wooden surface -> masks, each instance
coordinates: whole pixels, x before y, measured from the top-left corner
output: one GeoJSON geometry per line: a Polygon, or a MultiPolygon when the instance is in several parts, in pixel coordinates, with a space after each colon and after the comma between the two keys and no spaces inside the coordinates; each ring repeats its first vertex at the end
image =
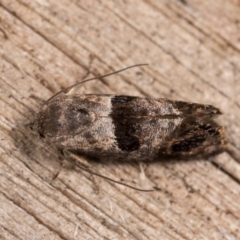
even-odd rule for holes
{"type": "Polygon", "coordinates": [[[21,239],[26,240],[51,239],[139,239],[184,239],[194,240],[215,239],[240,240],[240,139],[240,2],[236,0],[214,0],[202,1],[194,0],[130,1],[26,0],[0,0],[0,135],[1,139],[0,152],[0,239],[21,239]],[[149,188],[156,186],[161,190],[150,193],[139,192],[98,178],[71,166],[64,167],[54,181],[53,177],[59,168],[59,158],[46,146],[41,143],[37,135],[31,132],[25,125],[34,119],[34,114],[42,102],[61,89],[83,79],[87,73],[89,77],[110,72],[139,63],[149,63],[148,67],[135,68],[85,86],[82,92],[95,93],[111,93],[168,98],[210,104],[220,108],[224,114],[218,119],[226,128],[230,151],[209,159],[175,162],[164,162],[149,164],[113,164],[91,163],[94,170],[114,179],[121,180],[139,188],[149,188]]]}

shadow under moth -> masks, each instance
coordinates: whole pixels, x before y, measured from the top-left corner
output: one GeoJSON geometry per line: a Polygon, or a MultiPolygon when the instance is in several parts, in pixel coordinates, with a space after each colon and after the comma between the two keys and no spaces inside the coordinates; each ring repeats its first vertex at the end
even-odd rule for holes
{"type": "Polygon", "coordinates": [[[46,101],[41,107],[32,126],[39,134],[40,138],[49,145],[55,145],[60,152],[68,152],[75,155],[81,155],[101,159],[113,159],[119,161],[142,161],[149,162],[155,160],[162,160],[166,158],[176,159],[185,159],[210,156],[221,152],[225,150],[226,142],[224,128],[214,121],[214,117],[221,114],[220,110],[213,106],[161,98],[155,99],[147,97],[128,96],[122,95],[92,94],[78,94],[74,93],[74,89],[78,86],[88,81],[99,78],[84,80],[59,92],[46,101]]]}

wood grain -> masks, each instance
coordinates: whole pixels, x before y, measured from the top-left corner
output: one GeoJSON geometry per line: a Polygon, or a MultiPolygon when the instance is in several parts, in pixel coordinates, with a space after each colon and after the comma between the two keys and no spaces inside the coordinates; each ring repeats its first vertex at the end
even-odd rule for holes
{"type": "Polygon", "coordinates": [[[14,1],[0,0],[0,135],[1,139],[0,152],[0,239],[66,239],[170,239],[198,240],[211,239],[240,239],[240,207],[239,203],[240,193],[240,33],[240,2],[236,0],[216,0],[202,1],[194,0],[130,1],[36,0],[18,0],[14,1]],[[52,179],[60,167],[58,156],[48,147],[41,143],[37,135],[31,132],[26,125],[34,119],[34,115],[41,103],[58,91],[84,78],[107,73],[139,63],[149,63],[148,67],[135,68],[99,81],[85,85],[83,92],[93,93],[110,93],[169,98],[215,105],[222,110],[223,114],[218,121],[226,127],[229,143],[229,151],[210,159],[175,162],[162,161],[151,164],[117,164],[91,163],[91,167],[96,171],[111,178],[142,188],[159,187],[158,191],[147,193],[140,192],[97,178],[77,168],[72,168],[66,163],[56,179],[52,179]]]}

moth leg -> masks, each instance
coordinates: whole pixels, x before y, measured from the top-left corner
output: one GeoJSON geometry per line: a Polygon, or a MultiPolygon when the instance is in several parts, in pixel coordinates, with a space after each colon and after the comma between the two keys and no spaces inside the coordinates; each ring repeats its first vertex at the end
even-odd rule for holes
{"type": "Polygon", "coordinates": [[[125,186],[132,189],[139,191],[146,192],[151,192],[155,190],[153,189],[141,189],[124,183],[110,178],[99,173],[97,172],[99,171],[93,171],[90,167],[89,165],[86,165],[79,161],[79,159],[77,155],[73,153],[68,151],[64,151],[64,155],[67,159],[71,161],[75,161],[77,166],[83,170],[90,173],[91,174],[102,178],[114,183],[125,186]]]}
{"type": "Polygon", "coordinates": [[[53,181],[58,177],[61,171],[64,166],[63,167],[64,163],[64,160],[63,155],[61,151],[58,151],[58,158],[60,162],[60,164],[56,172],[53,177],[53,181]]]}
{"type": "Polygon", "coordinates": [[[76,166],[80,165],[81,167],[86,169],[86,170],[91,168],[91,167],[87,161],[83,158],[81,158],[76,154],[67,150],[63,150],[62,153],[64,158],[74,166],[76,166]]]}
{"type": "Polygon", "coordinates": [[[60,164],[55,174],[54,175],[53,180],[54,180],[58,177],[60,173],[63,168],[66,169],[73,169],[74,167],[74,163],[69,161],[67,163],[69,164],[64,164],[66,163],[65,158],[63,151],[59,150],[57,150],[58,157],[60,164]]]}
{"type": "Polygon", "coordinates": [[[99,194],[100,190],[99,184],[97,182],[93,174],[91,172],[90,175],[93,185],[93,189],[96,194],[99,194]]]}
{"type": "Polygon", "coordinates": [[[96,181],[93,173],[91,169],[92,167],[86,162],[82,162],[85,160],[80,160],[79,156],[75,154],[68,151],[63,151],[63,155],[66,159],[67,160],[74,166],[72,167],[76,169],[74,170],[78,170],[74,167],[78,167],[83,170],[89,173],[90,173],[91,179],[94,185],[94,191],[97,193],[99,193],[99,186],[96,181]]]}
{"type": "Polygon", "coordinates": [[[28,97],[33,99],[40,105],[42,105],[44,102],[44,100],[37,96],[33,94],[32,94],[28,97]]]}

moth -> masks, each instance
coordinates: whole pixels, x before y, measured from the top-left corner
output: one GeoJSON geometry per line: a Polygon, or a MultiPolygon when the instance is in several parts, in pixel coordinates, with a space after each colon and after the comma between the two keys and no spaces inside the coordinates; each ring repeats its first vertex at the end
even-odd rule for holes
{"type": "Polygon", "coordinates": [[[200,157],[205,157],[225,151],[226,140],[224,129],[213,119],[221,113],[219,109],[213,106],[161,98],[156,99],[147,97],[128,96],[124,95],[94,94],[81,94],[71,93],[78,85],[94,79],[90,79],[62,90],[44,103],[38,112],[33,125],[42,140],[49,145],[55,145],[57,149],[79,155],[87,156],[99,159],[113,159],[119,161],[145,161],[162,160],[168,158],[177,158],[186,159],[200,157]]]}

